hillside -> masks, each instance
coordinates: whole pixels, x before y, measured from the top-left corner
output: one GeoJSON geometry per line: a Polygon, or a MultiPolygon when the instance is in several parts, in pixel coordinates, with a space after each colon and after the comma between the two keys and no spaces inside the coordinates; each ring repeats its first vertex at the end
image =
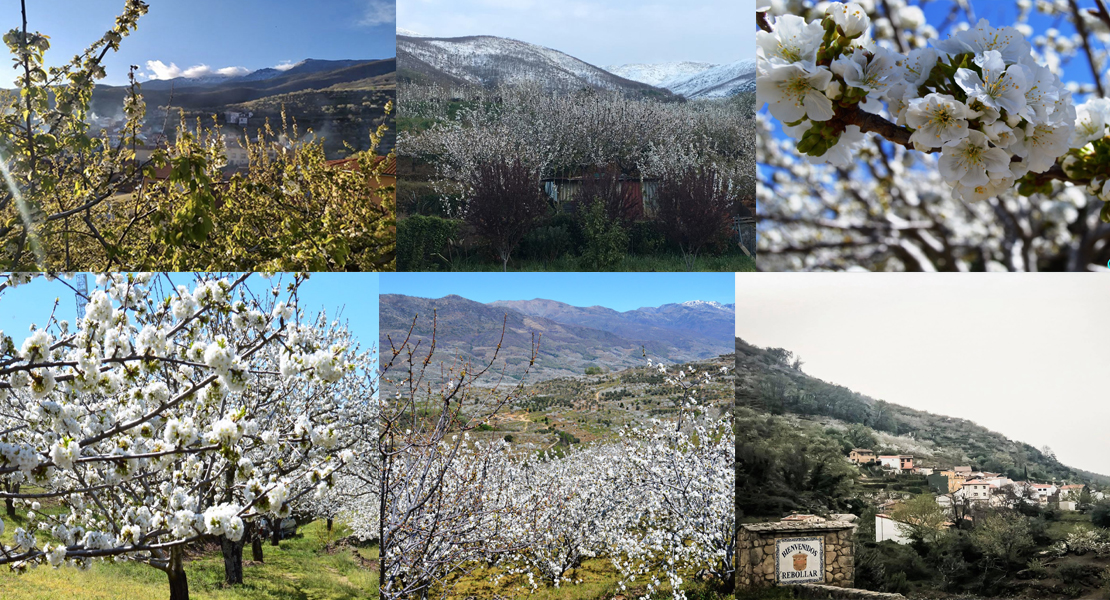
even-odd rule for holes
{"type": "Polygon", "coordinates": [[[438,83],[442,85],[460,80],[472,85],[487,87],[528,82],[538,82],[546,89],[554,91],[568,91],[590,88],[616,91],[632,97],[648,96],[667,99],[674,97],[668,91],[643,83],[626,79],[559,51],[516,40],[492,36],[473,36],[449,38],[412,37],[399,35],[397,39],[398,65],[403,83],[438,83]]]}
{"type": "Polygon", "coordinates": [[[690,99],[716,98],[733,96],[745,92],[751,92],[755,90],[755,60],[748,59],[713,67],[692,75],[684,79],[670,81],[664,86],[671,91],[690,99]]]}
{"type": "MultiPolygon", "coordinates": [[[[338,61],[307,60],[286,71],[264,69],[239,77],[190,79],[182,77],[169,80],[153,80],[142,83],[142,91],[149,107],[173,105],[171,106],[187,109],[218,109],[227,105],[247,102],[271,96],[309,90],[319,90],[354,81],[378,79],[385,86],[393,81],[389,76],[396,72],[396,60],[392,58],[381,60],[353,61],[348,60],[338,61]]],[[[93,111],[102,114],[112,114],[118,111],[127,92],[126,86],[109,86],[99,85],[93,91],[93,111]]]]}
{"type": "MultiPolygon", "coordinates": [[[[489,428],[483,428],[492,437],[511,436],[512,442],[538,449],[549,449],[555,446],[599,441],[611,441],[620,427],[645,423],[652,418],[665,419],[674,417],[682,394],[678,388],[665,385],[663,376],[655,370],[641,366],[592,376],[561,377],[527,385],[521,400],[506,408],[492,420],[489,428]]],[[[699,392],[699,402],[706,407],[710,417],[718,417],[729,408],[732,386],[731,375],[719,375],[720,367],[731,365],[731,356],[725,355],[683,365],[699,371],[709,370],[716,378],[699,392]]]]}
{"type": "MultiPolygon", "coordinates": [[[[287,70],[263,69],[238,77],[177,78],[169,80],[153,80],[142,83],[142,92],[148,108],[143,133],[152,138],[165,129],[172,136],[181,113],[191,125],[198,117],[208,127],[214,114],[226,133],[245,134],[255,137],[267,120],[279,130],[283,106],[288,117],[296,120],[301,131],[309,128],[326,139],[325,151],[330,159],[347,156],[344,141],[359,151],[369,149],[369,130],[387,119],[384,109],[387,102],[395,100],[396,78],[396,59],[381,60],[305,60],[287,70]],[[222,117],[228,110],[253,113],[246,126],[225,123],[222,117]]],[[[94,90],[91,109],[108,124],[97,122],[96,126],[112,130],[120,121],[127,88],[122,86],[97,86],[94,90]]],[[[395,133],[391,131],[377,150],[385,154],[392,148],[395,133]]]]}
{"type": "Polygon", "coordinates": [[[716,65],[710,63],[687,61],[677,61],[679,62],[655,63],[637,63],[606,66],[605,69],[623,78],[648,84],[653,86],[667,88],[670,81],[680,81],[708,70],[716,65]]]}
{"type": "Polygon", "coordinates": [[[792,356],[787,350],[757,348],[737,338],[735,342],[737,373],[737,405],[751,422],[770,423],[790,422],[810,433],[808,439],[824,436],[826,444],[848,442],[847,433],[852,426],[862,426],[874,436],[882,448],[895,452],[911,453],[939,466],[971,465],[975,468],[997,472],[1018,480],[1071,482],[1110,485],[1110,477],[1071,468],[1028,444],[1017,441],[970,421],[921,411],[865,396],[847,388],[820,380],[791,367],[792,356]]]}
{"type": "Polygon", "coordinates": [[[716,65],[708,63],[682,62],[651,64],[632,64],[608,67],[611,72],[626,78],[663,88],[688,99],[703,99],[728,97],[755,90],[755,60],[748,59],[721,65],[716,65]]]}
{"type": "MultiPolygon", "coordinates": [[[[670,364],[715,358],[732,350],[727,343],[722,344],[720,333],[712,337],[693,330],[682,323],[691,322],[699,307],[675,308],[652,318],[647,312],[640,315],[617,314],[615,332],[597,327],[603,319],[596,316],[579,323],[574,315],[594,313],[593,309],[573,310],[565,305],[546,316],[539,315],[539,307],[550,301],[532,301],[532,306],[514,307],[481,303],[452,295],[437,300],[392,294],[381,295],[379,314],[380,345],[384,357],[389,355],[390,337],[399,344],[418,315],[414,337],[427,343],[431,340],[433,311],[437,316],[436,331],[437,361],[450,363],[454,359],[488,362],[493,355],[505,325],[505,337],[496,363],[499,371],[503,366],[510,377],[519,378],[527,369],[534,334],[540,339],[537,360],[528,377],[529,382],[584,375],[587,366],[612,371],[645,366],[644,354],[658,362],[670,364]],[[630,330],[627,324],[637,319],[643,324],[638,331],[630,330]]],[[[732,320],[720,320],[722,331],[732,331],[732,320]]]]}

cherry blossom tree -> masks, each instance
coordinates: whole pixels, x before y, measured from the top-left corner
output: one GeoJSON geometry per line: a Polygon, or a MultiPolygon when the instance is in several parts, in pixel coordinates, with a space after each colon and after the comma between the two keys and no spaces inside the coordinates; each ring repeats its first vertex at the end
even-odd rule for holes
{"type": "Polygon", "coordinates": [[[381,562],[380,595],[386,599],[427,597],[433,586],[474,567],[476,561],[512,551],[516,547],[502,524],[517,508],[505,480],[508,454],[505,442],[485,443],[470,439],[470,433],[523,393],[523,378],[512,386],[504,383],[504,373],[496,373],[497,351],[487,362],[476,365],[468,362],[449,365],[446,373],[435,374],[435,318],[434,314],[431,341],[426,345],[412,337],[418,315],[404,340],[389,340],[391,346],[383,351],[381,375],[383,398],[376,449],[381,470],[379,475],[381,562]],[[495,377],[492,387],[477,387],[475,382],[487,376],[495,377]]]}
{"type": "Polygon", "coordinates": [[[976,18],[971,3],[955,3],[944,23],[929,24],[919,3],[906,0],[813,3],[791,0],[778,0],[757,16],[757,104],[768,106],[759,123],[759,197],[764,268],[959,270],[1082,270],[1106,262],[1107,192],[1102,157],[1108,115],[1100,69],[1110,37],[1110,15],[1100,0],[1089,11],[1068,0],[1036,2],[1036,9],[1071,25],[1074,36],[1052,29],[1036,37],[1029,22],[1034,3],[1018,0],[1014,24],[995,24],[976,18]],[[1093,84],[1065,83],[1060,77],[1061,63],[1081,51],[1095,75],[1093,84]]]}
{"type": "MultiPolygon", "coordinates": [[[[95,560],[118,559],[139,561],[167,572],[171,600],[188,599],[188,586],[182,562],[184,546],[207,537],[221,538],[229,580],[240,579],[241,542],[250,524],[264,516],[283,518],[304,495],[325,493],[337,473],[352,460],[357,437],[368,435],[374,416],[372,395],[336,396],[362,387],[350,381],[369,371],[368,353],[359,352],[343,326],[307,318],[297,307],[297,292],[307,277],[295,274],[283,289],[280,279],[265,293],[256,293],[247,282],[249,276],[198,275],[192,287],[149,274],[102,274],[88,297],[84,315],[74,325],[49,315],[17,349],[11,338],[0,334],[0,480],[35,485],[0,495],[30,505],[26,526],[16,529],[13,544],[0,547],[0,562],[20,571],[40,565],[87,567],[95,560]],[[37,503],[48,498],[63,506],[65,512],[41,511],[37,503]]],[[[9,275],[0,285],[0,294],[25,281],[25,276],[9,275]]]]}
{"type": "Polygon", "coordinates": [[[553,94],[536,85],[519,84],[492,89],[407,86],[403,89],[400,116],[434,120],[434,125],[420,132],[400,132],[398,139],[398,154],[420,158],[436,166],[438,189],[443,195],[469,197],[479,166],[494,161],[519,161],[542,177],[565,175],[583,166],[615,168],[624,173],[636,172],[645,177],[661,177],[693,167],[712,166],[740,188],[754,191],[752,176],[755,156],[750,96],[719,100],[676,103],[641,101],[602,91],[553,94]],[[467,101],[458,109],[457,99],[467,101]]]}

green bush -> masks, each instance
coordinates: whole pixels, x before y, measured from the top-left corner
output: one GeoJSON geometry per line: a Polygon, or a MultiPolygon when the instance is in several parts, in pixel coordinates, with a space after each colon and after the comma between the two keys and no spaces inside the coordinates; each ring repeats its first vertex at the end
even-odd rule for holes
{"type": "Polygon", "coordinates": [[[445,256],[449,242],[458,236],[460,222],[433,216],[413,215],[399,221],[397,227],[397,267],[399,271],[436,271],[446,263],[445,256]]]}
{"type": "Polygon", "coordinates": [[[1093,506],[1090,513],[1092,523],[1099,527],[1110,527],[1110,501],[1100,501],[1093,506]]]}
{"type": "Polygon", "coordinates": [[[537,228],[526,234],[521,243],[521,253],[524,258],[541,260],[546,268],[548,264],[568,252],[571,246],[571,235],[566,225],[550,225],[537,228]]]}
{"type": "Polygon", "coordinates": [[[1065,585],[1076,584],[1080,585],[1089,583],[1093,584],[1101,573],[1101,569],[1094,565],[1075,563],[1067,563],[1059,567],[1056,574],[1065,585]]]}
{"type": "Polygon", "coordinates": [[[597,366],[587,366],[584,371],[586,375],[598,375],[602,374],[601,368],[597,366]]]}
{"type": "Polygon", "coordinates": [[[602,202],[594,202],[584,214],[582,224],[585,240],[585,244],[581,259],[583,269],[599,271],[610,270],[620,264],[626,254],[628,243],[628,235],[619,222],[611,220],[606,216],[605,207],[602,202]]]}
{"type": "Polygon", "coordinates": [[[655,221],[639,221],[632,223],[629,227],[630,247],[633,254],[648,256],[658,254],[667,248],[666,238],[655,221]]]}
{"type": "Polygon", "coordinates": [[[1035,579],[1043,579],[1047,574],[1047,568],[1043,560],[1035,558],[1029,560],[1026,566],[1029,576],[1035,579]]]}
{"type": "Polygon", "coordinates": [[[563,228],[568,232],[570,251],[573,254],[578,254],[577,249],[582,248],[585,244],[585,238],[583,233],[581,224],[575,214],[564,212],[559,212],[551,217],[546,224],[549,227],[563,228]]]}

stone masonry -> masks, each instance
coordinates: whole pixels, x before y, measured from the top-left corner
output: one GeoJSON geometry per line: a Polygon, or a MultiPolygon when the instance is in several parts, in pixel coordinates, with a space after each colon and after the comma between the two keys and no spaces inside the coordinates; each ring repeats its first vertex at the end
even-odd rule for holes
{"type": "Polygon", "coordinates": [[[854,582],[854,554],[852,540],[856,524],[839,521],[825,521],[816,523],[794,522],[781,522],[746,524],[740,526],[738,548],[739,564],[737,585],[740,589],[776,585],[775,552],[777,539],[804,537],[824,537],[824,560],[825,564],[823,584],[841,587],[852,587],[854,582]]]}

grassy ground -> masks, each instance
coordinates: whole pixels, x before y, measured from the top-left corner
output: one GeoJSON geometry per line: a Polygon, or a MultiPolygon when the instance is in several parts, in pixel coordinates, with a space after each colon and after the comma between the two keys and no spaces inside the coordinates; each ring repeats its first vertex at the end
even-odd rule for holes
{"type": "MultiPolygon", "coordinates": [[[[678,255],[662,255],[654,256],[628,255],[611,271],[618,272],[688,272],[685,261],[678,255]]],[[[718,272],[739,272],[754,271],[756,260],[742,255],[730,255],[728,256],[700,256],[695,260],[693,271],[718,272]]],[[[576,272],[582,270],[580,260],[573,256],[565,256],[546,263],[538,260],[509,260],[508,271],[531,272],[576,272]]],[[[484,260],[473,256],[453,261],[449,270],[466,272],[487,271],[502,271],[501,261],[484,260]]]]}
{"type": "MultiPolygon", "coordinates": [[[[337,524],[330,536],[322,522],[315,522],[303,528],[298,536],[281,542],[279,547],[264,545],[264,564],[250,562],[250,547],[244,550],[244,585],[225,587],[222,558],[217,547],[193,557],[186,565],[191,600],[349,600],[378,597],[377,548],[358,549],[362,561],[357,560],[349,547],[326,551],[327,544],[346,535],[345,528],[337,524]],[[375,561],[372,569],[367,561],[375,561]]],[[[88,571],[39,567],[23,575],[15,575],[6,570],[0,571],[0,598],[7,600],[52,600],[74,598],[85,600],[164,600],[169,596],[166,574],[144,564],[118,562],[96,564],[88,571]]],[[[16,523],[8,523],[10,531],[16,523]]]]}
{"type": "MultiPolygon", "coordinates": [[[[629,584],[624,592],[619,589],[620,575],[612,566],[608,559],[598,558],[584,561],[573,575],[580,583],[556,587],[541,585],[536,592],[530,593],[526,578],[509,576],[502,578],[496,586],[490,583],[491,577],[497,574],[496,569],[480,569],[457,581],[447,598],[451,600],[464,600],[468,598],[501,598],[514,600],[526,598],[530,600],[611,600],[615,598],[638,598],[646,592],[643,585],[629,584]]],[[[724,600],[733,596],[715,590],[704,583],[683,584],[688,600],[724,600]]],[[[664,584],[661,590],[650,597],[661,599],[672,597],[669,585],[664,584]]]]}

